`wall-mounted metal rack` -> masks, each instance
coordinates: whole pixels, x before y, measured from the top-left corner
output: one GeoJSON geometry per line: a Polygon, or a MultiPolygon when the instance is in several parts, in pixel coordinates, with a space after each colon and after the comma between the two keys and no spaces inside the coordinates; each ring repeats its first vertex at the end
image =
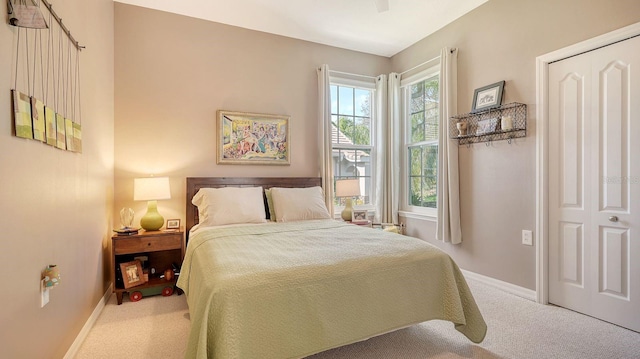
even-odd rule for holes
{"type": "Polygon", "coordinates": [[[526,136],[526,131],[527,105],[519,103],[511,103],[495,108],[454,116],[449,119],[449,127],[450,139],[458,139],[459,145],[502,140],[507,140],[510,144],[512,139],[526,136]],[[456,125],[461,122],[466,124],[466,135],[460,135],[456,125]],[[510,117],[512,124],[511,129],[506,125],[504,130],[501,122],[504,117],[510,117]]]}

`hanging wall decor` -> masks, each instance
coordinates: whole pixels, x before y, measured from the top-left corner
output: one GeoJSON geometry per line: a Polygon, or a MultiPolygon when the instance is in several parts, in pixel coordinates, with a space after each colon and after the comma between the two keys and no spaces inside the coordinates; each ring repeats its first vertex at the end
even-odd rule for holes
{"type": "Polygon", "coordinates": [[[70,118],[65,118],[65,123],[66,145],[66,149],[70,151],[74,151],[74,135],[73,122],[70,118]]]}
{"type": "Polygon", "coordinates": [[[56,135],[56,131],[55,112],[50,106],[45,106],[45,126],[46,140],[46,144],[52,146],[56,146],[57,142],[56,135]]]}
{"type": "Polygon", "coordinates": [[[9,16],[8,20],[9,24],[16,27],[14,86],[12,90],[13,106],[13,132],[16,137],[35,140],[60,149],[80,153],[82,149],[79,52],[85,47],[79,45],[47,0],[7,0],[9,16]],[[40,3],[48,10],[48,21],[41,11],[40,3]],[[54,29],[48,27],[57,24],[54,29]]]}
{"type": "Polygon", "coordinates": [[[18,26],[27,28],[44,29],[48,28],[43,15],[39,7],[39,3],[33,0],[8,0],[9,23],[14,26],[18,26]]]}
{"type": "Polygon", "coordinates": [[[14,106],[14,112],[15,134],[18,137],[32,139],[33,137],[33,132],[30,100],[29,96],[16,90],[12,90],[14,106]]]}
{"type": "Polygon", "coordinates": [[[31,101],[32,122],[33,128],[33,139],[43,142],[46,140],[45,133],[45,113],[44,109],[45,107],[43,102],[39,100],[32,96],[31,101]]]}
{"type": "Polygon", "coordinates": [[[78,123],[74,122],[73,125],[73,147],[75,152],[82,153],[82,142],[81,125],[78,123]]]}
{"type": "Polygon", "coordinates": [[[62,114],[58,113],[56,113],[56,126],[57,130],[56,139],[57,137],[56,147],[60,149],[65,150],[66,148],[65,127],[65,120],[62,114]]]}

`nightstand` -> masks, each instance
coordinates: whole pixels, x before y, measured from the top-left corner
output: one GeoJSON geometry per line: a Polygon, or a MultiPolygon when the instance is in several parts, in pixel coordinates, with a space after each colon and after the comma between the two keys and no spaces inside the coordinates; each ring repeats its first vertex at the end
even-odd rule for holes
{"type": "Polygon", "coordinates": [[[368,221],[348,222],[349,223],[360,226],[367,227],[372,227],[372,222],[367,220],[368,221]]]}
{"type": "Polygon", "coordinates": [[[162,294],[166,296],[172,294],[177,280],[177,276],[169,280],[163,278],[165,270],[171,269],[175,266],[180,267],[184,258],[185,250],[184,231],[180,230],[170,231],[147,231],[141,230],[138,234],[130,235],[116,235],[112,236],[111,281],[114,287],[113,291],[116,293],[118,306],[122,303],[123,293],[128,292],[132,301],[140,300],[145,295],[162,294]],[[132,262],[137,258],[144,258],[143,271],[148,272],[148,280],[140,284],[126,289],[120,269],[120,263],[132,262]]]}

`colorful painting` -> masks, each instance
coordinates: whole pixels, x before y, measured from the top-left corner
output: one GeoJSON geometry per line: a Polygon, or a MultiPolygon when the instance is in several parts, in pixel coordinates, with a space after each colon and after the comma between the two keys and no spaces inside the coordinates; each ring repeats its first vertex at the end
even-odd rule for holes
{"type": "Polygon", "coordinates": [[[217,164],[253,164],[290,165],[289,138],[289,116],[257,114],[225,111],[219,110],[217,115],[218,119],[218,151],[217,164]]]}
{"type": "Polygon", "coordinates": [[[14,105],[14,112],[15,134],[18,137],[22,138],[33,139],[33,132],[31,110],[31,101],[29,96],[16,90],[12,90],[13,101],[14,105]]]}
{"type": "Polygon", "coordinates": [[[56,137],[57,140],[56,145],[57,148],[64,150],[66,149],[65,125],[65,120],[62,114],[56,113],[56,126],[57,130],[56,137]]]}
{"type": "Polygon", "coordinates": [[[43,142],[46,140],[45,135],[45,106],[43,102],[33,97],[31,99],[32,120],[33,132],[33,139],[43,142]]]}
{"type": "Polygon", "coordinates": [[[45,111],[45,122],[46,142],[48,145],[55,146],[57,145],[57,136],[56,117],[56,113],[51,107],[45,106],[44,113],[45,111]]]}

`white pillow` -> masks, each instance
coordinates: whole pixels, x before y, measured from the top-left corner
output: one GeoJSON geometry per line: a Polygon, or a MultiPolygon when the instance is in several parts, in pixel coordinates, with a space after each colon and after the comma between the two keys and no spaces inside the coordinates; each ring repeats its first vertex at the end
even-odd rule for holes
{"type": "Polygon", "coordinates": [[[266,222],[266,218],[263,197],[263,192],[262,187],[225,187],[221,188],[202,188],[193,196],[192,203],[198,207],[199,215],[199,223],[203,226],[214,226],[241,223],[262,223],[266,222]]]}
{"type": "Polygon", "coordinates": [[[267,199],[267,206],[269,214],[269,220],[275,222],[276,220],[276,216],[271,193],[271,189],[270,188],[264,190],[266,199],[267,199]]]}
{"type": "Polygon", "coordinates": [[[287,222],[303,220],[320,219],[331,219],[330,215],[325,204],[323,191],[320,186],[305,188],[271,188],[271,194],[277,222],[287,222]]]}

